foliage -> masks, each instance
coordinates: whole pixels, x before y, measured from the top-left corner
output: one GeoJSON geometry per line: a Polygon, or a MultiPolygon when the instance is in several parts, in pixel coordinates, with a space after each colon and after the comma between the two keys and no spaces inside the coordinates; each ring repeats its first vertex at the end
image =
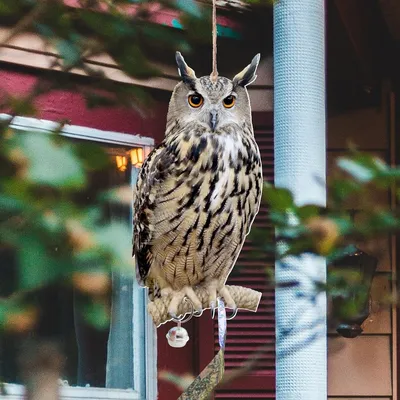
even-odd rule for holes
{"type": "MultiPolygon", "coordinates": [[[[74,283],[82,292],[86,286],[78,279],[86,281],[86,285],[93,284],[93,279],[100,274],[107,280],[110,268],[132,268],[129,254],[124,253],[130,246],[130,229],[128,224],[105,224],[102,218],[101,202],[83,207],[76,199],[77,194],[85,190],[87,175],[85,168],[85,154],[90,154],[90,148],[85,143],[85,152],[80,151],[80,143],[72,143],[57,136],[13,130],[8,125],[10,121],[3,121],[0,134],[2,143],[0,154],[2,161],[2,169],[0,175],[0,213],[1,217],[0,230],[0,242],[2,251],[11,250],[17,254],[17,281],[11,295],[0,302],[0,324],[7,328],[14,314],[25,314],[29,309],[32,319],[36,316],[31,301],[32,293],[41,288],[58,280],[74,283]]],[[[97,165],[105,167],[108,162],[107,156],[96,151],[98,155],[97,165]]]]}
{"type": "MultiPolygon", "coordinates": [[[[82,204],[78,199],[88,188],[88,175],[95,170],[108,168],[108,157],[97,145],[85,143],[73,143],[64,139],[58,134],[63,125],[63,120],[53,136],[11,129],[12,117],[0,121],[0,155],[2,166],[0,173],[0,251],[16,253],[18,270],[15,284],[6,291],[10,294],[0,299],[0,328],[19,332],[33,329],[40,310],[35,307],[34,295],[37,290],[55,282],[73,285],[88,298],[83,305],[88,319],[98,325],[107,324],[102,296],[108,292],[110,271],[115,268],[132,268],[130,252],[131,231],[129,224],[106,223],[103,217],[103,204],[105,200],[126,201],[126,196],[113,191],[106,196],[99,192],[92,205],[82,204]]],[[[210,23],[209,15],[192,0],[131,1],[123,0],[110,1],[104,0],[71,1],[55,0],[2,0],[0,4],[0,24],[10,25],[10,33],[3,40],[0,47],[8,46],[15,38],[24,33],[34,32],[43,40],[49,50],[57,55],[48,71],[42,74],[27,94],[1,92],[0,110],[11,115],[34,115],[38,113],[36,100],[41,94],[60,89],[80,92],[85,98],[88,107],[121,105],[143,109],[151,100],[150,93],[140,86],[118,84],[107,78],[99,67],[86,61],[100,55],[110,57],[125,75],[141,80],[159,76],[161,72],[154,64],[154,54],[162,50],[173,56],[176,50],[190,51],[189,42],[204,37],[198,32],[208,32],[204,27],[210,23]],[[149,21],[154,7],[158,10],[179,11],[182,26],[192,26],[185,36],[182,32],[149,21]],[[88,84],[77,83],[70,72],[86,75],[88,84]]]]}
{"type": "MultiPolygon", "coordinates": [[[[269,209],[269,217],[276,230],[268,235],[259,235],[256,228],[250,236],[262,250],[273,254],[276,259],[284,261],[289,256],[300,257],[306,253],[326,257],[328,266],[342,259],[345,255],[350,254],[360,247],[379,260],[381,250],[376,242],[377,237],[397,233],[400,228],[400,217],[398,209],[389,201],[389,195],[400,181],[400,167],[387,165],[382,159],[370,154],[352,150],[347,155],[336,159],[336,170],[330,172],[330,178],[327,183],[327,207],[314,204],[298,205],[289,190],[265,183],[263,191],[263,202],[267,204],[269,209]],[[376,198],[382,198],[387,200],[379,202],[376,198]],[[353,208],[356,203],[357,209],[353,208]]],[[[360,282],[360,276],[340,269],[329,269],[327,283],[314,282],[316,291],[325,290],[331,295],[341,295],[346,296],[349,292],[366,291],[365,283],[360,282]]],[[[400,192],[397,192],[397,200],[400,200],[400,192]]]]}
{"type": "Polygon", "coordinates": [[[173,55],[178,50],[189,52],[191,48],[190,43],[198,43],[208,39],[210,28],[209,9],[200,8],[194,0],[160,0],[156,2],[151,0],[138,0],[134,1],[122,0],[87,0],[75,1],[53,0],[34,1],[30,0],[3,0],[0,5],[0,23],[13,24],[11,32],[0,44],[0,48],[6,46],[21,33],[32,32],[38,34],[45,43],[48,51],[57,54],[51,66],[52,71],[72,72],[85,75],[92,79],[93,85],[77,87],[69,75],[59,75],[55,76],[48,72],[47,79],[39,82],[27,97],[16,97],[11,94],[4,94],[2,108],[10,108],[17,114],[32,113],[36,110],[32,101],[37,95],[56,89],[78,90],[85,96],[88,106],[121,104],[138,107],[143,111],[151,98],[148,92],[140,86],[118,84],[106,78],[104,72],[94,64],[87,62],[100,55],[109,57],[129,77],[142,80],[160,76],[161,72],[154,62],[159,60],[154,56],[161,53],[173,55]],[[190,27],[185,34],[176,29],[172,30],[163,25],[150,22],[153,11],[179,11],[181,27],[190,27]]]}
{"type": "MultiPolygon", "coordinates": [[[[36,99],[44,93],[59,89],[78,91],[84,96],[88,107],[122,105],[145,109],[152,97],[143,87],[116,83],[108,79],[97,65],[86,61],[101,55],[109,56],[128,77],[141,80],[159,76],[161,72],[155,65],[155,56],[161,52],[173,55],[176,50],[188,52],[193,44],[209,39],[211,14],[192,0],[157,0],[157,8],[180,11],[185,34],[151,22],[150,18],[155,2],[150,0],[87,0],[73,1],[51,0],[1,0],[0,5],[0,23],[12,25],[11,33],[0,44],[0,48],[8,45],[21,33],[35,32],[44,40],[49,49],[57,54],[49,70],[44,73],[27,94],[1,93],[0,108],[12,116],[0,123],[0,252],[11,251],[17,255],[17,277],[13,287],[8,289],[9,295],[0,298],[0,329],[15,332],[33,331],[39,313],[34,298],[36,291],[55,282],[72,285],[85,296],[84,308],[89,321],[100,326],[107,323],[106,308],[103,297],[109,289],[110,272],[117,268],[132,268],[129,249],[131,233],[128,224],[105,223],[103,216],[103,200],[126,201],[126,192],[98,193],[94,204],[82,204],[76,199],[87,190],[88,176],[92,171],[107,168],[108,158],[97,146],[67,141],[58,135],[63,125],[51,135],[11,129],[13,115],[34,115],[38,113],[36,99]],[[71,72],[87,76],[86,85],[78,85],[71,72]]],[[[269,206],[269,215],[277,233],[270,236],[253,228],[252,240],[263,250],[273,253],[278,259],[309,253],[326,256],[329,264],[338,259],[355,244],[397,231],[400,226],[398,211],[386,205],[378,206],[370,194],[378,191],[387,192],[400,180],[400,168],[390,167],[376,157],[356,152],[337,161],[339,172],[328,184],[328,207],[310,204],[298,206],[290,191],[268,184],[264,185],[264,200],[269,206]],[[351,204],[355,197],[360,201],[353,220],[351,204]]],[[[314,282],[316,291],[326,290],[330,293],[346,293],[350,282],[353,288],[358,284],[357,277],[330,274],[327,283],[314,282]]],[[[270,0],[248,0],[252,4],[269,4],[270,0]]],[[[297,282],[286,282],[287,287],[297,282]]]]}

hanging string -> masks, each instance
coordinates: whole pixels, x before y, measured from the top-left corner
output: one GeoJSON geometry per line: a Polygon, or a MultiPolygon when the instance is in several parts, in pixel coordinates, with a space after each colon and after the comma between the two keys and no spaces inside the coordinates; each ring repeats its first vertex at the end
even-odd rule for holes
{"type": "Polygon", "coordinates": [[[216,7],[216,0],[212,0],[212,54],[212,72],[210,76],[211,81],[216,82],[218,76],[217,65],[217,28],[216,7]]]}

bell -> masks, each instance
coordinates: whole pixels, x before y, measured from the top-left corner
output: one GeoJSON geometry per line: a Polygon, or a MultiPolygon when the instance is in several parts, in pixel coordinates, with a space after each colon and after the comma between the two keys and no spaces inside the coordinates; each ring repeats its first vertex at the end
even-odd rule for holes
{"type": "Polygon", "coordinates": [[[181,348],[185,346],[189,339],[189,337],[188,333],[186,329],[178,325],[170,329],[167,334],[166,337],[170,346],[176,348],[181,348]]]}

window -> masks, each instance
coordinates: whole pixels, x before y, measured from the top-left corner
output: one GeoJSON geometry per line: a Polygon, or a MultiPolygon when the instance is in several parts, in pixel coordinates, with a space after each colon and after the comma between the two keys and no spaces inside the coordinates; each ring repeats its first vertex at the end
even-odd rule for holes
{"type": "MultiPolygon", "coordinates": [[[[154,325],[146,310],[147,302],[147,292],[138,286],[133,272],[128,274],[113,272],[110,300],[111,318],[109,326],[103,331],[95,330],[85,322],[77,310],[76,303],[78,294],[71,289],[60,285],[47,288],[40,293],[39,301],[45,311],[40,326],[44,335],[61,337],[67,355],[65,372],[62,378],[61,396],[65,399],[157,399],[156,348],[156,335],[154,325]]],[[[99,143],[113,159],[114,167],[101,175],[94,173],[90,176],[89,187],[105,189],[127,183],[134,184],[139,170],[127,161],[127,154],[133,149],[141,149],[145,154],[154,145],[153,139],[132,135],[68,125],[63,128],[61,134],[73,140],[86,140],[99,143]]],[[[22,399],[24,390],[20,383],[15,362],[18,344],[17,339],[3,336],[0,340],[0,376],[6,383],[5,388],[11,399],[22,399]]],[[[50,133],[58,126],[55,122],[20,117],[16,117],[11,125],[12,129],[50,133]]],[[[12,279],[12,254],[1,254],[0,259],[0,295],[7,295],[7,279],[12,279]]],[[[132,220],[132,208],[109,204],[107,214],[110,221],[117,219],[132,220]]],[[[79,201],[91,201],[89,188],[89,194],[79,201]]],[[[2,114],[0,118],[9,117],[2,114]]]]}

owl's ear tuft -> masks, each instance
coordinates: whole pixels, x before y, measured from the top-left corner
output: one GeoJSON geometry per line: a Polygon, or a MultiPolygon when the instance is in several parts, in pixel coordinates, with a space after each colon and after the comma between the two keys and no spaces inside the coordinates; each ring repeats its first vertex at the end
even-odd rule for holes
{"type": "Polygon", "coordinates": [[[257,54],[253,59],[250,64],[239,73],[233,78],[233,85],[236,86],[238,85],[244,87],[252,83],[257,77],[256,72],[260,59],[260,54],[257,54]]]}
{"type": "Polygon", "coordinates": [[[187,65],[183,57],[180,52],[176,51],[176,61],[178,68],[179,75],[180,75],[184,83],[192,83],[196,78],[196,76],[194,70],[187,65]]]}

